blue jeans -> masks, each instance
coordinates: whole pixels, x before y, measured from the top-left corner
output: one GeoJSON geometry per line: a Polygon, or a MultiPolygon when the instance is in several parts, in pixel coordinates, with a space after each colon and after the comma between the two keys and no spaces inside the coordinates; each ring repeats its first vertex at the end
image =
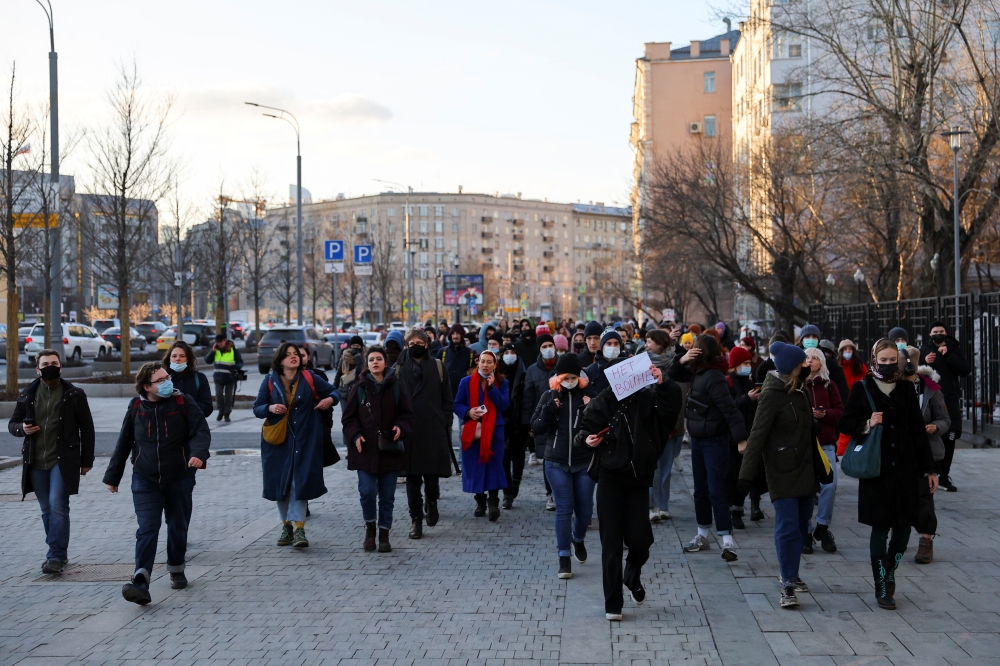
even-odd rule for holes
{"type": "Polygon", "coordinates": [[[375,475],[358,469],[358,484],[363,517],[366,523],[376,521],[376,504],[377,508],[378,527],[388,530],[392,524],[394,500],[398,476],[397,471],[375,475]]]}
{"type": "Polygon", "coordinates": [[[711,527],[714,512],[716,529],[719,536],[730,534],[732,530],[732,519],[727,494],[726,478],[729,465],[729,455],[730,437],[726,435],[704,439],[691,438],[692,466],[696,520],[699,527],[711,527]]]}
{"type": "Polygon", "coordinates": [[[561,469],[550,461],[546,461],[544,466],[556,506],[555,517],[555,527],[558,557],[567,557],[571,555],[570,540],[579,543],[584,541],[593,513],[594,494],[596,483],[589,476],[585,470],[573,473],[561,469]]]}
{"type": "Polygon", "coordinates": [[[136,533],[135,565],[136,572],[145,571],[148,580],[153,568],[162,516],[165,516],[167,528],[167,568],[170,573],[184,572],[188,529],[192,513],[192,495],[195,484],[195,474],[192,469],[179,480],[160,484],[133,472],[131,486],[136,516],[139,527],[136,533]]]}
{"type": "Polygon", "coordinates": [[[824,445],[822,448],[831,464],[833,479],[830,484],[821,484],[820,488],[817,513],[816,518],[816,523],[820,525],[829,526],[832,520],[835,498],[838,481],[838,466],[836,460],[836,444],[832,445],[824,445]]]}
{"type": "Polygon", "coordinates": [[[801,552],[804,538],[807,533],[813,505],[813,495],[785,498],[771,501],[775,514],[774,540],[781,578],[783,582],[788,583],[798,580],[801,552]]]}
{"type": "Polygon", "coordinates": [[[42,513],[42,519],[48,547],[46,558],[60,561],[66,563],[70,535],[69,496],[57,463],[51,470],[31,469],[32,484],[42,513]]]}
{"type": "Polygon", "coordinates": [[[307,500],[298,500],[292,499],[295,495],[295,490],[294,472],[288,494],[284,500],[277,500],[277,504],[280,518],[282,522],[305,522],[307,512],[308,504],[307,500]]]}
{"type": "Polygon", "coordinates": [[[666,511],[669,509],[671,471],[675,460],[680,452],[683,440],[683,435],[667,438],[663,453],[659,459],[653,481],[653,485],[649,491],[650,501],[650,507],[666,511]]]}

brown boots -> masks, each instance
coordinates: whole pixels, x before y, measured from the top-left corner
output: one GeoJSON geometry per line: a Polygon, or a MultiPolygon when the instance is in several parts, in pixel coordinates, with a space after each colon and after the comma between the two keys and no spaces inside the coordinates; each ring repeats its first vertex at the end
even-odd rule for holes
{"type": "Polygon", "coordinates": [[[922,564],[931,563],[933,558],[933,537],[920,536],[918,548],[914,559],[915,563],[922,564]]]}
{"type": "MultiPolygon", "coordinates": [[[[376,522],[365,522],[366,532],[363,547],[365,551],[371,552],[376,550],[376,522]]],[[[389,529],[378,528],[378,543],[377,548],[378,552],[383,553],[391,552],[391,546],[389,542],[389,529]]]]}
{"type": "Polygon", "coordinates": [[[391,546],[389,542],[389,529],[379,528],[378,533],[378,552],[383,553],[391,552],[391,546]]]}
{"type": "Polygon", "coordinates": [[[376,522],[367,522],[365,526],[366,528],[366,532],[363,545],[365,551],[371,552],[376,550],[375,536],[376,534],[376,522]]]}

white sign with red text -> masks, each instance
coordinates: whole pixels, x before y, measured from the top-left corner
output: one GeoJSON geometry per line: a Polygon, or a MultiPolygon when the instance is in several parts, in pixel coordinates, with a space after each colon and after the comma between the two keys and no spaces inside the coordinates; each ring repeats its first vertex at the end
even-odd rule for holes
{"type": "Polygon", "coordinates": [[[620,401],[646,386],[657,383],[650,370],[652,364],[648,353],[643,353],[613,365],[604,370],[605,374],[616,397],[620,401]]]}

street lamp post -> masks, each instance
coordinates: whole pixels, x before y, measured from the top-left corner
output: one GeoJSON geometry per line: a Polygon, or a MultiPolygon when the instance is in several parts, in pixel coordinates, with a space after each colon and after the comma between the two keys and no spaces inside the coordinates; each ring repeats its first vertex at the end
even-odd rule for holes
{"type": "Polygon", "coordinates": [[[835,285],[836,280],[832,274],[828,274],[825,281],[829,288],[829,294],[828,298],[832,300],[833,294],[833,289],[835,285]]]}
{"type": "Polygon", "coordinates": [[[861,301],[861,289],[863,282],[864,284],[865,277],[863,273],[859,267],[853,275],[853,278],[856,283],[857,287],[857,302],[860,303],[861,301]]]}
{"type": "Polygon", "coordinates": [[[961,266],[959,233],[960,229],[959,210],[959,186],[957,162],[957,156],[961,146],[961,136],[970,132],[963,130],[959,127],[953,127],[949,131],[940,133],[949,138],[949,144],[953,154],[953,242],[954,276],[955,318],[954,337],[960,340],[960,307],[961,285],[961,266]]]}
{"type": "Polygon", "coordinates": [[[303,325],[304,297],[303,299],[304,283],[303,250],[302,207],[301,151],[300,146],[300,126],[294,115],[286,110],[246,101],[245,104],[259,108],[278,111],[279,115],[264,113],[263,116],[286,121],[294,128],[296,134],[297,154],[296,212],[297,220],[297,317],[299,326],[303,325]]]}

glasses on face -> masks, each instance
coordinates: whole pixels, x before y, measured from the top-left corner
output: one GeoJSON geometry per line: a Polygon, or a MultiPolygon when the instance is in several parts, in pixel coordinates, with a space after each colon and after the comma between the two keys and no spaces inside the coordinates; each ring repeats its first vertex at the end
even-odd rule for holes
{"type": "Polygon", "coordinates": [[[158,386],[161,384],[165,381],[169,379],[169,375],[167,375],[155,380],[151,380],[150,384],[154,386],[158,386]]]}

